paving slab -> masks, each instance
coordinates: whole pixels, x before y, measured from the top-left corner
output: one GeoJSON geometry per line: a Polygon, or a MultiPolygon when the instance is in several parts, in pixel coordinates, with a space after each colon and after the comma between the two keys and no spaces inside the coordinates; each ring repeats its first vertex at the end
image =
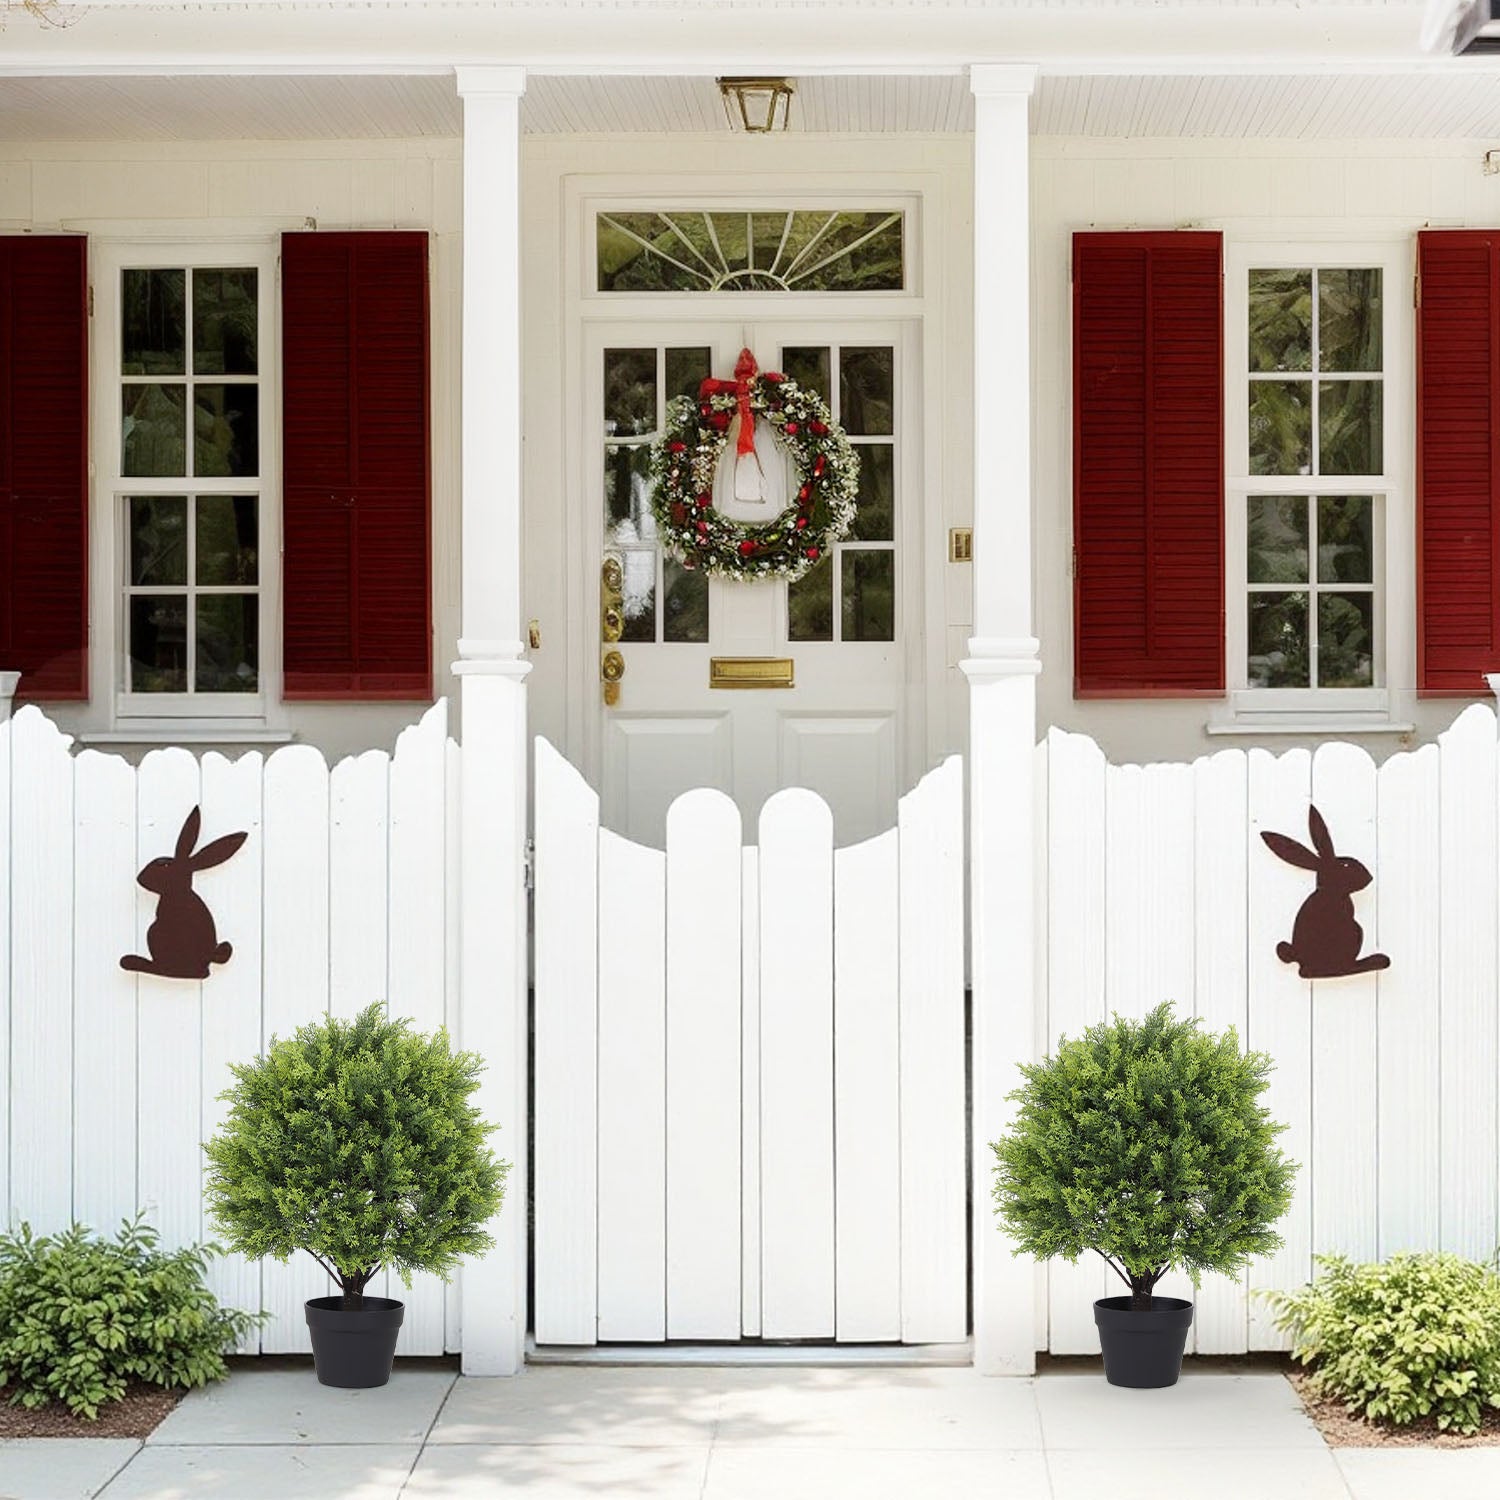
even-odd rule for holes
{"type": "Polygon", "coordinates": [[[1117,1451],[1056,1450],[1046,1453],[1054,1500],[1161,1500],[1165,1497],[1200,1496],[1220,1500],[1267,1500],[1278,1495],[1293,1500],[1348,1500],[1349,1492],[1337,1464],[1328,1450],[1243,1448],[1237,1449],[1134,1449],[1122,1454],[1117,1451]]]}
{"type": "Polygon", "coordinates": [[[100,1500],[274,1500],[398,1500],[419,1451],[418,1445],[331,1445],[323,1446],[250,1444],[246,1445],[156,1445],[145,1447],[101,1493],[100,1500]]]}
{"type": "Polygon", "coordinates": [[[1374,1448],[1340,1448],[1332,1451],[1354,1500],[1440,1500],[1495,1500],[1500,1494],[1500,1447],[1461,1449],[1374,1448]]]}
{"type": "Polygon", "coordinates": [[[0,1440],[0,1500],[90,1500],[126,1465],[141,1446],[137,1439],[86,1439],[38,1438],[0,1440]]]}
{"type": "Polygon", "coordinates": [[[633,1500],[700,1500],[708,1457],[707,1446],[649,1448],[581,1446],[556,1443],[536,1446],[452,1444],[425,1448],[402,1495],[402,1500],[493,1500],[494,1496],[513,1493],[528,1500],[597,1500],[601,1496],[629,1497],[633,1500]]]}
{"type": "MultiPolygon", "coordinates": [[[[1052,1500],[1046,1459],[1040,1451],[1006,1452],[980,1449],[898,1450],[869,1451],[832,1448],[713,1448],[701,1500],[914,1500],[918,1497],[946,1497],[950,1500],[975,1500],[985,1497],[1007,1500],[1052,1500]]],[[[1112,1500],[1121,1492],[1108,1486],[1090,1496],[1091,1500],[1108,1493],[1112,1500]]]]}
{"type": "Polygon", "coordinates": [[[224,1444],[421,1444],[457,1376],[445,1370],[397,1370],[387,1386],[365,1390],[343,1390],[320,1385],[310,1367],[304,1370],[235,1370],[226,1381],[189,1393],[147,1440],[148,1446],[167,1444],[211,1445],[224,1444]]]}
{"type": "Polygon", "coordinates": [[[1109,1385],[1100,1374],[1046,1374],[1036,1379],[1034,1387],[1046,1449],[1079,1449],[1112,1452],[1192,1448],[1234,1451],[1252,1444],[1258,1453],[1271,1449],[1324,1449],[1323,1439],[1307,1415],[1290,1383],[1277,1372],[1243,1375],[1185,1374],[1173,1388],[1136,1390],[1109,1385]]]}

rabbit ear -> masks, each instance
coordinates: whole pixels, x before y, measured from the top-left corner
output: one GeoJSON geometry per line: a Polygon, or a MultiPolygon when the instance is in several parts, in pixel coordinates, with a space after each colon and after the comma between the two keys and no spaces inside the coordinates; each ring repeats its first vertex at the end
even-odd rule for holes
{"type": "Polygon", "coordinates": [[[201,808],[195,806],[185,820],[178,838],[175,851],[175,858],[181,861],[189,858],[197,841],[201,827],[201,808]]]}
{"type": "Polygon", "coordinates": [[[1337,857],[1334,845],[1324,820],[1316,806],[1309,804],[1309,829],[1314,847],[1322,858],[1327,861],[1334,861],[1337,857]]]}
{"type": "Polygon", "coordinates": [[[1261,836],[1268,847],[1284,861],[1299,868],[1310,870],[1318,870],[1323,863],[1318,854],[1298,842],[1278,833],[1262,831],[1261,836]]]}
{"type": "Polygon", "coordinates": [[[222,864],[236,852],[246,840],[248,833],[238,832],[218,839],[207,845],[191,858],[191,869],[196,872],[222,864]]]}

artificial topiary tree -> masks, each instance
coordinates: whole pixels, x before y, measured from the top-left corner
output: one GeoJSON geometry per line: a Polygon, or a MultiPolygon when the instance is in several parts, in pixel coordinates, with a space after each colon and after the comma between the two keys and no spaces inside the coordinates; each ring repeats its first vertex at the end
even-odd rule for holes
{"type": "Polygon", "coordinates": [[[508,1164],[498,1161],[485,1143],[490,1131],[470,1101],[483,1065],[475,1054],[451,1051],[446,1031],[421,1037],[403,1020],[390,1020],[376,1003],[349,1022],[330,1017],[302,1027],[290,1040],[274,1040],[264,1057],[232,1068],[237,1081],[223,1096],[231,1110],[219,1134],[208,1145],[207,1199],[231,1250],[286,1261],[296,1249],[306,1250],[340,1283],[345,1309],[362,1307],[364,1289],[382,1266],[393,1267],[408,1287],[414,1271],[450,1276],[460,1257],[485,1251],[493,1242],[483,1226],[500,1209],[508,1164]]]}
{"type": "Polygon", "coordinates": [[[1273,1227],[1289,1206],[1296,1166],[1275,1147],[1282,1129],[1258,1102],[1273,1064],[1265,1053],[1242,1053],[1233,1029],[1215,1037],[1199,1030],[1197,1020],[1176,1021],[1165,1003],[1138,1022],[1118,1017],[1059,1043],[1055,1056],[1022,1069],[1027,1082],[1010,1097],[1020,1106],[1011,1134],[994,1145],[996,1211],[1021,1252],[1073,1261],[1092,1249],[1129,1285],[1132,1308],[1148,1308],[1154,1286],[1170,1268],[1182,1268],[1197,1282],[1202,1271],[1237,1273],[1250,1257],[1273,1252],[1282,1242],[1273,1227]]]}

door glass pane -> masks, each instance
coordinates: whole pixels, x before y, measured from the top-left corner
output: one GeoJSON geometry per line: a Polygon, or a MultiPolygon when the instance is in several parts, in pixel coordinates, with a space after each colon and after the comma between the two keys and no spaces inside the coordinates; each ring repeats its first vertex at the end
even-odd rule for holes
{"type": "Polygon", "coordinates": [[[824,557],[802,579],[788,586],[788,640],[804,642],[831,641],[833,637],[833,557],[824,557]]]}
{"type": "Polygon", "coordinates": [[[1251,593],[1248,598],[1248,684],[1257,688],[1293,688],[1310,686],[1307,594],[1303,593],[1251,593]]]}
{"type": "Polygon", "coordinates": [[[199,477],[244,477],[259,473],[258,435],[258,387],[254,385],[219,385],[199,384],[194,387],[194,474],[199,477]]]}
{"type": "Polygon", "coordinates": [[[1382,372],[1383,368],[1382,328],[1382,271],[1378,268],[1326,269],[1319,271],[1319,368],[1324,371],[1382,372]]]}
{"type": "Polygon", "coordinates": [[[707,347],[668,348],[665,352],[666,397],[670,398],[678,396],[697,397],[702,381],[712,374],[712,351],[707,347]]]}
{"type": "Polygon", "coordinates": [[[893,641],[894,635],[895,553],[889,550],[873,551],[843,551],[842,556],[842,639],[847,642],[893,641]]]}
{"type": "Polygon", "coordinates": [[[1383,382],[1366,380],[1321,382],[1319,399],[1320,419],[1319,472],[1326,475],[1353,474],[1369,475],[1383,473],[1382,428],[1383,382]]]}
{"type": "Polygon", "coordinates": [[[607,445],[605,452],[605,489],[606,545],[622,546],[655,541],[655,520],[651,505],[650,476],[650,447],[644,444],[630,445],[607,445]]]}
{"type": "Polygon", "coordinates": [[[179,496],[158,497],[136,496],[130,498],[130,582],[134,585],[184,585],[187,581],[186,498],[179,496]]]}
{"type": "Polygon", "coordinates": [[[257,370],[258,317],[257,296],[257,271],[253,268],[236,269],[200,269],[193,272],[194,373],[202,375],[254,375],[257,370]]]}
{"type": "Polygon", "coordinates": [[[1369,583],[1373,581],[1372,500],[1370,496],[1338,497],[1328,496],[1319,499],[1318,542],[1318,574],[1320,583],[1369,583]]]}
{"type": "Polygon", "coordinates": [[[893,541],[894,477],[894,447],[890,444],[857,444],[856,451],[859,461],[859,488],[857,513],[851,531],[851,539],[861,541],[893,541]]]}
{"type": "Polygon", "coordinates": [[[1311,370],[1312,365],[1311,309],[1312,297],[1312,274],[1310,270],[1253,269],[1249,272],[1248,319],[1250,370],[1258,372],[1311,370]]]}
{"type": "Polygon", "coordinates": [[[199,595],[196,600],[196,689],[200,692],[256,692],[258,684],[258,596],[243,594],[199,595]]]}
{"type": "Polygon", "coordinates": [[[1319,643],[1318,654],[1319,685],[1323,687],[1367,687],[1373,684],[1373,592],[1341,593],[1324,592],[1318,598],[1319,643]]]}
{"type": "Polygon", "coordinates": [[[894,433],[894,350],[889,346],[864,348],[846,347],[841,350],[840,367],[840,422],[850,435],[888,435],[894,433]]]}
{"type": "Polygon", "coordinates": [[[185,272],[181,269],[125,269],[122,274],[122,375],[180,375],[184,373],[185,307],[185,272]]]}
{"type": "Polygon", "coordinates": [[[134,595],[129,597],[130,685],[134,692],[185,692],[187,688],[187,596],[181,594],[168,596],[134,595]]]}
{"type": "Polygon", "coordinates": [[[657,417],[656,378],[656,348],[639,349],[611,349],[604,352],[604,418],[606,435],[614,436],[644,435],[655,430],[657,417]]]}
{"type": "Polygon", "coordinates": [[[668,557],[664,562],[664,604],[663,639],[675,643],[707,643],[709,639],[709,578],[700,570],[690,570],[668,557]]]}
{"type": "Polygon", "coordinates": [[[196,582],[204,586],[257,583],[258,555],[258,506],[256,496],[209,495],[197,497],[196,506],[196,582]]]}
{"type": "Polygon", "coordinates": [[[1306,475],[1311,469],[1311,421],[1312,383],[1305,380],[1252,381],[1249,386],[1249,471],[1256,475],[1306,475]]]}
{"type": "Polygon", "coordinates": [[[1308,579],[1308,505],[1306,496],[1250,496],[1247,501],[1248,528],[1247,543],[1247,576],[1250,583],[1306,583],[1308,579]]]}
{"type": "Polygon", "coordinates": [[[831,399],[830,384],[831,356],[829,347],[797,346],[782,349],[782,372],[804,389],[819,395],[827,402],[831,399]]]}
{"type": "Polygon", "coordinates": [[[623,578],[622,592],[624,620],[621,639],[628,642],[653,642],[656,638],[656,553],[654,549],[637,548],[624,551],[621,555],[623,578]]]}
{"type": "Polygon", "coordinates": [[[122,474],[129,476],[185,476],[186,469],[185,386],[152,384],[126,385],[122,390],[122,474]]]}

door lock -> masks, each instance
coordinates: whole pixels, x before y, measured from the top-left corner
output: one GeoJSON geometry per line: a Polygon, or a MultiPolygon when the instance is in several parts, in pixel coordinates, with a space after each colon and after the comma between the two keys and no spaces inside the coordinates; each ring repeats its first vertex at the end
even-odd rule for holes
{"type": "Polygon", "coordinates": [[[619,701],[619,683],[624,674],[625,664],[622,653],[614,647],[623,635],[623,568],[621,560],[616,554],[605,555],[600,572],[600,640],[606,648],[601,657],[600,674],[603,685],[603,698],[606,706],[614,707],[619,701]]]}
{"type": "Polygon", "coordinates": [[[606,650],[601,658],[600,673],[603,684],[603,696],[606,706],[615,706],[619,700],[619,683],[625,672],[625,663],[622,653],[615,649],[606,650]]]}

